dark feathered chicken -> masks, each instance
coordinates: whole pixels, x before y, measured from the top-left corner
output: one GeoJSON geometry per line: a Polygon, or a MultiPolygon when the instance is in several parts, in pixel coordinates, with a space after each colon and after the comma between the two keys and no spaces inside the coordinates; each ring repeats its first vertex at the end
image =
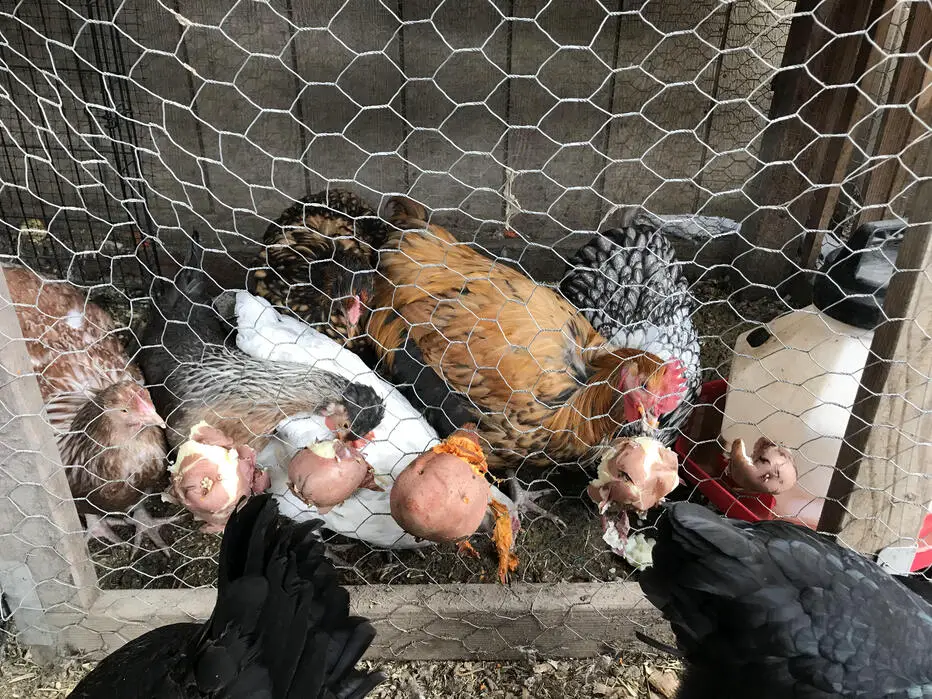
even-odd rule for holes
{"type": "Polygon", "coordinates": [[[161,490],[167,481],[165,471],[166,446],[163,420],[156,412],[138,367],[132,363],[116,333],[116,322],[103,308],[89,301],[82,291],[67,282],[43,278],[24,267],[4,267],[3,270],[45,405],[47,418],[56,432],[59,449],[75,504],[91,536],[114,543],[123,542],[107,522],[124,521],[124,513],[133,513],[126,522],[136,527],[135,545],[146,535],[161,549],[167,548],[159,533],[159,526],[169,520],[151,518],[143,502],[148,494],[161,490]]]}
{"type": "MultiPolygon", "coordinates": [[[[330,189],[306,197],[286,210],[264,233],[263,268],[253,271],[249,289],[341,342],[353,339],[365,329],[373,291],[377,254],[387,235],[387,226],[366,203],[353,193],[338,189],[330,189]]],[[[346,345],[355,349],[358,343],[350,342],[346,345]]]]}
{"type": "Polygon", "coordinates": [[[222,291],[198,265],[199,246],[195,242],[192,255],[173,283],[156,280],[153,290],[154,306],[151,319],[144,332],[140,362],[149,383],[153,401],[168,423],[167,436],[172,449],[189,437],[190,429],[202,420],[226,434],[236,446],[247,445],[259,452],[280,421],[298,414],[325,414],[340,436],[362,438],[378,425],[384,414],[384,405],[374,390],[364,384],[354,383],[332,373],[304,365],[253,358],[235,348],[232,342],[235,326],[212,302],[222,291]]]}
{"type": "MultiPolygon", "coordinates": [[[[695,302],[689,291],[689,285],[670,241],[651,218],[642,216],[635,218],[630,227],[605,231],[579,250],[570,261],[570,266],[561,284],[561,291],[586,317],[597,331],[614,346],[638,349],[652,353],[665,360],[679,359],[683,366],[688,389],[683,400],[675,409],[661,417],[659,434],[651,434],[669,446],[673,443],[696,401],[701,375],[699,339],[692,320],[695,302]]],[[[631,423],[621,430],[621,436],[636,436],[642,431],[640,423],[631,423]]]]}
{"type": "Polygon", "coordinates": [[[349,594],[337,584],[336,571],[324,555],[324,546],[317,536],[320,520],[298,524],[279,516],[272,496],[262,495],[254,497],[232,515],[224,534],[219,561],[217,601],[210,619],[205,624],[181,623],[155,629],[132,641],[103,660],[69,695],[74,699],[220,699],[271,699],[297,697],[312,699],[362,699],[385,678],[379,673],[369,673],[354,669],[376,635],[368,621],[349,615],[349,594]]]}
{"type": "Polygon", "coordinates": [[[722,518],[697,504],[679,503],[669,506],[659,525],[659,536],[653,551],[653,566],[641,574],[640,584],[647,597],[670,621],[687,664],[678,699],[774,699],[885,698],[932,697],[932,605],[870,561],[807,528],[779,521],[750,524],[722,518]]]}

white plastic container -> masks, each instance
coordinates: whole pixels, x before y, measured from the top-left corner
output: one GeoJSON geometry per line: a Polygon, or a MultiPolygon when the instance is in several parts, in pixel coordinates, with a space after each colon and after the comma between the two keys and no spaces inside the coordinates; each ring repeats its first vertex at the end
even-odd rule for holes
{"type": "Polygon", "coordinates": [[[817,528],[824,496],[827,492],[873,337],[873,331],[850,326],[821,313],[815,305],[780,316],[768,325],[770,337],[756,347],[753,342],[761,337],[759,329],[739,336],[736,343],[723,421],[722,438],[728,446],[735,438],[742,438],[749,452],[759,437],[764,436],[792,450],[799,477],[796,487],[776,497],[777,515],[801,519],[807,526],[817,528]]]}
{"type": "Polygon", "coordinates": [[[893,244],[861,253],[874,237],[889,238],[889,243],[899,242],[895,236],[903,224],[886,222],[860,227],[847,246],[830,256],[825,265],[829,275],[816,282],[814,305],[779,316],[766,326],[742,334],[736,342],[721,435],[726,448],[739,436],[750,450],[761,435],[792,450],[799,477],[796,487],[776,497],[776,514],[818,529],[819,520],[876,327],[880,323],[884,292],[895,269],[890,259],[893,244]]]}

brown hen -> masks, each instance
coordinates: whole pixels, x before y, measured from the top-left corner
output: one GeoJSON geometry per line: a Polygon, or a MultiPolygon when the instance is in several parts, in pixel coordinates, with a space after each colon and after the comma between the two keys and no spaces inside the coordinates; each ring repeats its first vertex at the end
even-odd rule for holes
{"type": "Polygon", "coordinates": [[[368,330],[388,372],[397,383],[409,384],[439,431],[446,433],[468,421],[475,421],[492,469],[524,462],[539,466],[590,461],[622,425],[640,419],[655,428],[659,416],[675,408],[685,388],[681,365],[638,350],[608,347],[604,338],[569,303],[552,290],[462,244],[443,228],[428,224],[423,207],[402,197],[391,200],[389,218],[400,230],[391,234],[381,255],[374,302],[368,330]],[[439,414],[447,415],[448,423],[436,425],[439,414]]]}
{"type": "Polygon", "coordinates": [[[4,267],[4,273],[44,402],[48,419],[57,434],[58,446],[76,506],[91,536],[116,543],[123,543],[107,523],[109,519],[124,520],[136,527],[135,545],[146,535],[161,549],[167,548],[157,529],[168,520],[152,518],[142,503],[148,494],[159,491],[167,479],[165,467],[166,443],[163,428],[166,424],[156,412],[139,369],[133,365],[115,331],[117,325],[104,309],[88,300],[82,291],[66,282],[46,279],[23,267],[4,267]]]}

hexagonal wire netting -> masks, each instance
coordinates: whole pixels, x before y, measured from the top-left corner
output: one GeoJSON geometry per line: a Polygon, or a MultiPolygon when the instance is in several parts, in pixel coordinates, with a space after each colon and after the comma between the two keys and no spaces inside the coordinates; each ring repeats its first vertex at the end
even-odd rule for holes
{"type": "MultiPolygon", "coordinates": [[[[384,490],[360,491],[329,514],[332,551],[364,612],[384,614],[380,650],[402,657],[594,652],[655,619],[639,596],[632,560],[612,553],[613,537],[587,493],[601,450],[565,446],[600,415],[625,423],[611,405],[583,405],[575,397],[597,373],[578,347],[546,359],[532,347],[575,309],[556,298],[561,288],[599,333],[583,345],[613,344],[682,360],[689,388],[684,405],[662,421],[662,441],[679,453],[684,481],[669,497],[690,498],[752,518],[786,516],[843,533],[841,539],[902,569],[924,565],[914,546],[928,499],[921,477],[926,404],[915,378],[927,376],[928,305],[921,304],[930,259],[919,241],[928,224],[928,127],[928,1],[842,3],[753,0],[680,2],[471,0],[467,2],[91,0],[7,3],[0,11],[0,240],[13,307],[3,309],[3,459],[0,463],[0,567],[6,630],[28,644],[108,648],[154,624],[208,612],[220,539],[146,480],[134,480],[135,500],[112,505],[112,542],[83,536],[88,492],[75,483],[81,466],[117,483],[161,458],[89,448],[79,416],[113,381],[136,381],[182,362],[209,364],[178,349],[197,335],[220,364],[208,395],[171,391],[197,404],[237,390],[254,412],[274,403],[278,439],[251,435],[276,492],[286,497],[288,458],[314,432],[308,375],[322,369],[374,388],[388,409],[364,452],[384,490]],[[442,370],[477,420],[506,505],[519,497],[507,479],[550,492],[520,515],[509,588],[498,581],[502,545],[480,531],[472,558],[447,545],[414,546],[388,515],[391,477],[438,439],[436,405],[386,362],[362,327],[349,358],[306,329],[298,315],[338,338],[356,287],[331,283],[307,260],[338,259],[343,244],[305,247],[274,221],[301,197],[323,191],[353,191],[373,209],[341,220],[331,206],[311,210],[323,235],[395,237],[375,215],[400,193],[425,205],[430,219],[486,257],[471,272],[489,298],[464,320],[435,307],[411,321],[425,344],[420,359],[442,370]],[[225,315],[238,330],[235,341],[200,324],[171,286],[192,293],[179,269],[200,268],[217,286],[200,301],[210,304],[222,289],[260,291],[275,303],[265,261],[268,228],[273,250],[292,249],[289,284],[319,284],[279,316],[256,298],[241,293],[225,315]],[[722,445],[763,434],[790,448],[798,462],[799,486],[776,499],[739,494],[724,470],[722,445]],[[875,430],[849,420],[889,279],[898,268],[911,270],[886,308],[907,322],[884,328],[884,347],[898,368],[863,373],[883,403],[856,410],[875,430]],[[622,251],[580,272],[576,251],[611,228],[622,251]],[[176,517],[160,528],[165,551],[126,527],[148,516],[176,517]],[[169,353],[147,360],[162,316],[176,320],[155,337],[169,353]],[[873,467],[834,477],[834,465],[856,465],[865,452],[873,467]],[[847,498],[851,480],[867,483],[870,496],[847,498]],[[850,265],[841,262],[855,243],[870,250],[850,265]],[[746,334],[781,316],[760,339],[746,334]],[[515,370],[501,353],[524,351],[515,370]],[[219,380],[236,370],[234,387],[219,380]]],[[[423,258],[383,256],[374,292],[362,298],[362,316],[396,302],[383,280],[427,286],[427,300],[465,273],[442,254],[422,275],[423,258]]],[[[282,507],[298,518],[317,512],[293,497],[282,507]]],[[[365,270],[339,261],[328,273],[339,279],[365,270]]],[[[649,537],[656,510],[631,523],[649,537]]],[[[595,443],[612,435],[601,421],[595,443]]]]}

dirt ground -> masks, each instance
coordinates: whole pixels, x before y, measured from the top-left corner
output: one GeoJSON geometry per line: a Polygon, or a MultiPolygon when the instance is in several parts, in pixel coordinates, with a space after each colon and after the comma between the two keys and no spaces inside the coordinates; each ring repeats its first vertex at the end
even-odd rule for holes
{"type": "MultiPolygon", "coordinates": [[[[501,663],[487,662],[387,662],[366,663],[367,667],[378,667],[388,679],[370,695],[371,699],[460,699],[482,697],[492,699],[563,699],[567,697],[618,699],[672,699],[682,665],[666,656],[631,652],[618,658],[606,656],[582,660],[532,660],[501,663]]],[[[29,653],[9,640],[0,650],[0,699],[63,699],[94,665],[75,658],[66,658],[49,668],[42,668],[34,662],[29,653]]]]}

